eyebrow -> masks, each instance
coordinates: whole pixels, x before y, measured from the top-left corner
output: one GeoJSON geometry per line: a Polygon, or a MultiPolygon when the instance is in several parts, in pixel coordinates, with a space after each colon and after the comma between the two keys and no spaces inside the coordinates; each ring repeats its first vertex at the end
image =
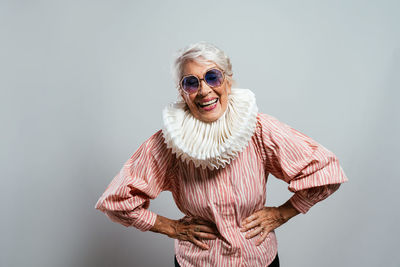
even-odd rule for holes
{"type": "MultiPolygon", "coordinates": [[[[218,66],[214,65],[216,66],[213,66],[207,69],[206,70],[201,76],[205,76],[203,75],[210,70],[215,68],[222,71],[219,67],[218,69],[218,66]]],[[[181,78],[188,76],[193,76],[200,77],[194,74],[189,73],[189,74],[182,75],[181,78]]]]}

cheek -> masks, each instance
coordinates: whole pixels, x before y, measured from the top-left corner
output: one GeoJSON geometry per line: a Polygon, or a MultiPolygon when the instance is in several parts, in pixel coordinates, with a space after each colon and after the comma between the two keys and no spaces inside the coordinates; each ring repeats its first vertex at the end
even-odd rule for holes
{"type": "Polygon", "coordinates": [[[189,97],[188,100],[190,104],[190,105],[195,106],[196,106],[195,101],[195,96],[191,97],[189,97]]]}
{"type": "Polygon", "coordinates": [[[184,96],[183,97],[183,98],[185,101],[188,107],[189,106],[191,108],[197,107],[196,106],[195,101],[195,97],[191,97],[191,96],[186,95],[184,96]]]}
{"type": "Polygon", "coordinates": [[[221,92],[220,93],[220,97],[222,101],[222,104],[226,105],[225,104],[227,103],[228,99],[229,92],[228,90],[230,89],[226,88],[221,92]]]}

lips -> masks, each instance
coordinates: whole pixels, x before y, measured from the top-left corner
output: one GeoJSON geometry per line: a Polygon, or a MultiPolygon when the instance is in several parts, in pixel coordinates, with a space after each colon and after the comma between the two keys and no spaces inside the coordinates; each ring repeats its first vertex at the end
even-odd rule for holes
{"type": "Polygon", "coordinates": [[[197,103],[197,105],[200,111],[207,112],[208,112],[216,108],[218,104],[219,98],[210,98],[208,99],[204,99],[199,103],[197,103]]]}
{"type": "Polygon", "coordinates": [[[199,103],[197,105],[202,108],[209,106],[210,106],[217,103],[218,99],[219,98],[211,98],[209,99],[205,99],[203,100],[199,103]]]}

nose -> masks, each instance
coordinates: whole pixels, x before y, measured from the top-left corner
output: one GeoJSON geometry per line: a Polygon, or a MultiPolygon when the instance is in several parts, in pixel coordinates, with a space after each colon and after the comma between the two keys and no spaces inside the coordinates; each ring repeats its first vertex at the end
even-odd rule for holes
{"type": "Polygon", "coordinates": [[[211,91],[212,90],[204,80],[202,80],[204,79],[200,80],[200,85],[199,83],[200,89],[199,87],[198,93],[200,96],[204,96],[208,95],[211,91]]]}

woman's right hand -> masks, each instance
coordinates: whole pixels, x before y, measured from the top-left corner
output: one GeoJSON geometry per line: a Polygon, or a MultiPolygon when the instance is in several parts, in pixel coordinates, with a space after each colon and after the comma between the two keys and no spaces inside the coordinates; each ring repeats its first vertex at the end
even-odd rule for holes
{"type": "Polygon", "coordinates": [[[205,239],[215,239],[220,236],[216,225],[212,223],[199,218],[193,218],[184,216],[182,219],[177,220],[173,220],[172,226],[174,230],[169,237],[185,241],[188,241],[201,248],[201,249],[208,250],[209,246],[200,240],[205,239]]]}

